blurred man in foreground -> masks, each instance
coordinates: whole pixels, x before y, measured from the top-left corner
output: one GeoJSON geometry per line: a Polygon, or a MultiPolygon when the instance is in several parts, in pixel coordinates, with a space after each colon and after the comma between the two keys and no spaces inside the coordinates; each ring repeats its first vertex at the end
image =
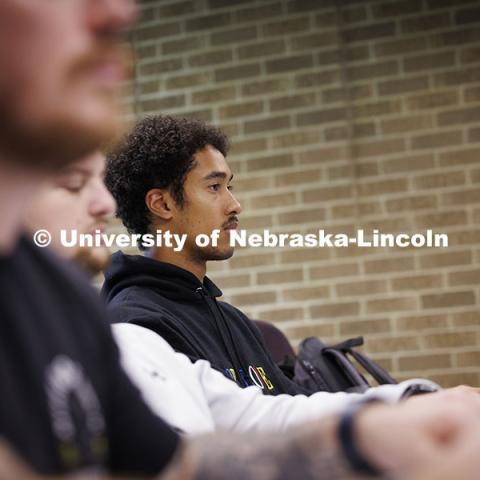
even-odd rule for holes
{"type": "MultiPolygon", "coordinates": [[[[80,276],[46,252],[41,251],[21,234],[28,204],[42,183],[52,174],[108,140],[115,129],[115,88],[122,75],[123,51],[115,47],[122,31],[134,21],[135,9],[129,0],[73,0],[69,1],[3,0],[0,6],[0,188],[2,228],[0,232],[0,384],[2,399],[0,406],[0,429],[3,445],[0,449],[0,479],[32,480],[38,477],[35,471],[49,478],[105,478],[110,474],[129,478],[150,477],[162,472],[162,479],[225,479],[349,478],[351,471],[338,445],[338,418],[313,424],[287,436],[212,436],[193,442],[183,440],[147,408],[119,365],[117,351],[95,295],[80,276]],[[11,448],[27,462],[28,467],[9,454],[11,448]]],[[[442,400],[426,410],[423,403],[413,410],[386,406],[368,407],[343,419],[345,446],[354,444],[375,468],[414,474],[467,439],[472,418],[479,418],[480,408],[476,394],[457,392],[463,414],[449,415],[448,422],[439,422],[455,399],[442,400]],[[392,430],[407,444],[417,444],[416,450],[398,449],[403,458],[389,454],[397,449],[388,442],[392,430]],[[381,437],[384,444],[381,455],[375,446],[381,437]],[[356,426],[354,435],[351,426],[354,417],[356,426]],[[378,425],[388,432],[382,436],[378,425]],[[405,426],[418,425],[413,431],[405,426]]]]}

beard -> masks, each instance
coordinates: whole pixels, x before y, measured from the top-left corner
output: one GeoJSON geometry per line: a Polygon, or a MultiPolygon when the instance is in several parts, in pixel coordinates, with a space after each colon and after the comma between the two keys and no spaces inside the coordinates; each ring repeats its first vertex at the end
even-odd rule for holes
{"type": "Polygon", "coordinates": [[[130,125],[124,120],[128,115],[127,107],[121,101],[121,84],[104,86],[90,78],[92,70],[104,60],[113,57],[119,60],[130,77],[131,67],[130,51],[113,43],[106,42],[78,59],[65,74],[65,78],[59,84],[57,89],[46,89],[42,98],[42,87],[35,88],[35,83],[25,81],[25,87],[17,86],[12,82],[5,87],[5,91],[0,92],[0,151],[2,155],[2,162],[8,162],[18,167],[24,167],[40,172],[51,173],[74,162],[92,152],[117,141],[130,125]]]}
{"type": "Polygon", "coordinates": [[[224,249],[220,249],[217,247],[208,247],[202,248],[198,247],[194,252],[193,256],[193,260],[197,262],[220,261],[226,260],[232,257],[234,253],[234,247],[225,247],[224,249]]]}
{"type": "Polygon", "coordinates": [[[73,116],[56,118],[39,125],[22,125],[20,121],[15,121],[14,112],[10,115],[3,107],[0,111],[0,119],[9,119],[2,122],[2,130],[0,134],[0,150],[2,154],[2,161],[10,162],[17,167],[22,166],[38,172],[51,173],[70,164],[115,140],[121,135],[123,125],[116,119],[121,117],[119,109],[119,115],[111,115],[110,121],[104,121],[101,125],[78,119],[73,116]]]}
{"type": "Polygon", "coordinates": [[[110,265],[111,259],[110,253],[106,247],[98,247],[94,248],[88,247],[83,247],[78,250],[72,260],[84,270],[90,277],[94,277],[104,271],[110,265]]]}

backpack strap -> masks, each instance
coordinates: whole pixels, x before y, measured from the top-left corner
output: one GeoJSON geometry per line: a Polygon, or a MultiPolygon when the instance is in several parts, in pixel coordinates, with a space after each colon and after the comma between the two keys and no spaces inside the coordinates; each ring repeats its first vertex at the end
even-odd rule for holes
{"type": "Polygon", "coordinates": [[[393,377],[375,362],[364,354],[354,349],[354,347],[362,346],[364,343],[364,337],[356,337],[344,341],[331,348],[340,350],[346,354],[350,354],[375,380],[379,384],[397,384],[393,377]]]}
{"type": "Polygon", "coordinates": [[[350,350],[349,352],[358,363],[375,379],[378,384],[397,384],[397,381],[386,371],[382,367],[362,353],[354,350],[350,350]]]}

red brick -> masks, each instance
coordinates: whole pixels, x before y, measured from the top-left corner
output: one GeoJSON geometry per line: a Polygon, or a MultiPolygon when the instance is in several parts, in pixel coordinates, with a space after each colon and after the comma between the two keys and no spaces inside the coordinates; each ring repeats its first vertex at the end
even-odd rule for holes
{"type": "Polygon", "coordinates": [[[282,4],[279,2],[274,2],[272,3],[264,4],[239,10],[234,13],[235,17],[238,22],[246,22],[259,19],[258,18],[266,19],[273,16],[277,16],[282,14],[282,4]]]}
{"type": "Polygon", "coordinates": [[[159,6],[157,8],[158,14],[158,18],[163,19],[167,17],[171,17],[189,14],[196,9],[193,1],[176,1],[178,2],[169,5],[159,6]]]}
{"type": "Polygon", "coordinates": [[[392,133],[401,133],[431,128],[433,127],[433,115],[417,115],[415,116],[408,116],[382,120],[381,125],[382,132],[387,134],[392,133]]]}
{"type": "Polygon", "coordinates": [[[378,57],[398,55],[402,55],[410,52],[417,53],[427,48],[427,40],[425,36],[420,37],[402,38],[380,42],[376,42],[374,46],[375,55],[378,57]]]}
{"type": "Polygon", "coordinates": [[[387,76],[397,75],[399,71],[399,67],[397,61],[388,61],[371,64],[348,67],[347,70],[347,75],[349,80],[354,82],[357,81],[369,79],[376,79],[380,77],[387,76]]]}
{"type": "Polygon", "coordinates": [[[453,91],[449,90],[449,91],[438,92],[419,95],[408,97],[406,101],[407,108],[410,110],[432,109],[444,106],[447,106],[459,103],[459,96],[457,91],[453,91]]]}
{"type": "Polygon", "coordinates": [[[338,297],[353,296],[367,296],[378,293],[385,293],[387,289],[387,283],[383,280],[366,280],[362,281],[358,281],[338,284],[334,287],[338,297]]]}
{"type": "Polygon", "coordinates": [[[477,45],[472,47],[468,47],[462,50],[460,56],[460,61],[463,63],[476,63],[479,61],[480,55],[480,49],[477,45]]]}
{"type": "Polygon", "coordinates": [[[471,256],[471,252],[465,251],[460,252],[436,253],[420,257],[420,264],[421,268],[435,268],[459,265],[470,265],[472,260],[471,256]]]}
{"type": "Polygon", "coordinates": [[[476,203],[480,203],[480,190],[478,187],[471,189],[464,189],[459,191],[446,193],[442,194],[442,200],[443,204],[448,206],[457,205],[470,205],[476,203]]]}
{"type": "Polygon", "coordinates": [[[360,45],[354,47],[343,49],[339,49],[325,50],[320,52],[317,57],[318,63],[322,66],[330,64],[338,64],[346,61],[349,62],[354,62],[362,60],[367,60],[370,55],[370,51],[368,46],[364,45],[360,45]]]}
{"type": "Polygon", "coordinates": [[[464,184],[466,180],[465,173],[462,171],[454,171],[454,172],[431,174],[419,177],[414,178],[413,181],[414,187],[419,189],[442,188],[452,186],[460,185],[464,184]]]}
{"type": "Polygon", "coordinates": [[[225,101],[232,100],[236,98],[236,91],[235,87],[231,86],[224,87],[198,91],[192,93],[192,104],[210,103],[214,103],[218,101],[225,101]]]}
{"type": "Polygon", "coordinates": [[[462,24],[475,23],[480,22],[480,8],[469,8],[455,11],[455,24],[462,24]]]}
{"type": "Polygon", "coordinates": [[[239,5],[242,6],[247,3],[252,3],[255,1],[253,0],[208,0],[208,6],[212,8],[213,9],[220,8],[231,7],[235,5],[239,5]]]}
{"type": "Polygon", "coordinates": [[[433,275],[417,275],[415,276],[411,275],[407,277],[395,278],[391,279],[392,291],[408,291],[410,290],[415,291],[424,289],[441,288],[443,285],[442,277],[437,274],[433,275]]]}
{"type": "Polygon", "coordinates": [[[361,332],[363,335],[371,333],[373,334],[384,333],[389,333],[391,330],[390,321],[387,319],[373,319],[369,320],[339,321],[340,335],[348,337],[357,335],[361,332]]]}
{"type": "Polygon", "coordinates": [[[198,54],[189,57],[189,63],[192,67],[196,67],[214,65],[230,62],[233,58],[233,52],[230,50],[217,50],[206,53],[198,54]]]}
{"type": "Polygon", "coordinates": [[[421,76],[419,77],[414,77],[403,79],[390,80],[381,82],[378,83],[378,91],[379,95],[387,95],[403,93],[414,91],[427,89],[429,85],[429,80],[427,76],[421,76]]]}
{"type": "Polygon", "coordinates": [[[382,140],[374,141],[366,143],[359,143],[354,146],[352,150],[354,156],[360,158],[365,157],[384,156],[393,153],[397,153],[405,151],[406,147],[404,139],[390,139],[386,140],[382,140]]]}
{"type": "Polygon", "coordinates": [[[480,67],[474,67],[470,68],[463,68],[459,70],[453,70],[451,71],[438,73],[433,76],[435,85],[437,86],[441,86],[445,85],[449,86],[454,85],[461,85],[471,83],[475,83],[480,81],[480,67]]]}
{"type": "Polygon", "coordinates": [[[301,126],[318,125],[316,124],[326,123],[345,120],[346,116],[346,110],[343,106],[338,108],[334,108],[326,109],[324,108],[320,110],[297,114],[297,125],[301,126]]]}
{"type": "Polygon", "coordinates": [[[166,109],[169,109],[184,106],[185,104],[185,95],[175,95],[161,98],[157,98],[146,100],[140,101],[140,108],[142,112],[161,112],[166,109]]]}
{"type": "Polygon", "coordinates": [[[480,148],[472,148],[470,149],[458,150],[441,154],[440,153],[439,158],[440,166],[449,166],[471,164],[478,164],[480,157],[480,148]]]}
{"type": "Polygon", "coordinates": [[[476,285],[480,284],[480,269],[476,269],[474,270],[452,272],[448,274],[449,285],[454,286],[472,285],[476,285]]]}
{"type": "Polygon", "coordinates": [[[242,87],[242,96],[249,96],[269,94],[270,95],[275,93],[286,92],[289,90],[289,81],[286,79],[275,79],[269,80],[258,81],[250,83],[244,84],[242,87]]]}
{"type": "Polygon", "coordinates": [[[454,110],[446,112],[442,112],[437,115],[439,126],[454,125],[463,124],[473,122],[478,122],[480,119],[480,107],[472,107],[470,108],[465,108],[461,110],[454,110]]]}
{"type": "Polygon", "coordinates": [[[258,76],[260,73],[260,66],[257,62],[253,64],[245,64],[232,67],[223,68],[215,70],[215,80],[218,82],[235,80],[258,76]]]}
{"type": "Polygon", "coordinates": [[[293,165],[293,158],[291,154],[276,154],[267,156],[249,159],[247,165],[247,169],[249,172],[261,170],[265,170],[275,168],[288,167],[293,165]]]}
{"type": "Polygon", "coordinates": [[[347,43],[358,41],[362,41],[371,40],[383,37],[395,35],[396,31],[395,27],[395,23],[391,22],[384,23],[378,23],[378,24],[348,29],[344,31],[344,38],[347,43]]]}
{"type": "Polygon", "coordinates": [[[294,131],[291,133],[287,133],[271,137],[271,144],[274,149],[281,148],[291,148],[295,146],[305,146],[309,144],[315,144],[321,142],[321,131],[314,129],[312,130],[294,131]]]}
{"type": "Polygon", "coordinates": [[[302,201],[306,203],[319,202],[324,201],[335,200],[340,199],[351,198],[353,193],[352,187],[349,184],[344,186],[336,186],[330,187],[316,188],[312,190],[307,190],[302,193],[302,201]]]}
{"type": "Polygon", "coordinates": [[[388,212],[396,213],[397,212],[409,212],[413,210],[418,210],[433,209],[437,207],[437,200],[436,196],[420,195],[398,199],[388,200],[386,202],[386,208],[388,212]]]}
{"type": "Polygon", "coordinates": [[[208,30],[225,27],[227,25],[231,24],[231,14],[229,13],[213,14],[205,15],[198,17],[187,19],[185,23],[185,27],[187,32],[201,31],[208,30]]]}
{"type": "Polygon", "coordinates": [[[418,371],[422,372],[426,370],[434,370],[443,369],[451,367],[451,358],[449,354],[442,354],[429,355],[423,354],[417,356],[407,357],[403,357],[399,358],[399,366],[400,370],[407,371],[418,371]]]}
{"type": "Polygon", "coordinates": [[[183,66],[183,63],[181,59],[167,59],[169,60],[158,61],[140,64],[139,69],[140,75],[144,76],[161,74],[169,72],[181,70],[183,66]]]}
{"type": "Polygon", "coordinates": [[[172,40],[163,42],[161,47],[163,55],[195,50],[196,49],[202,48],[207,44],[204,36],[198,36],[190,35],[187,37],[176,40],[172,40]]]}
{"type": "Polygon", "coordinates": [[[403,62],[405,72],[411,72],[424,70],[428,70],[430,71],[437,68],[441,68],[455,65],[455,54],[452,50],[447,52],[431,53],[424,55],[419,55],[406,58],[403,62]]]}
{"type": "Polygon", "coordinates": [[[432,213],[423,215],[419,215],[414,218],[414,224],[416,228],[423,228],[427,229],[438,228],[449,226],[461,225],[466,223],[467,221],[466,213],[463,211],[447,211],[449,212],[432,213]]]}
{"type": "Polygon", "coordinates": [[[303,320],[305,316],[302,308],[286,308],[276,308],[264,311],[260,311],[258,314],[258,319],[270,322],[277,322],[299,320],[303,320]]]}
{"type": "Polygon", "coordinates": [[[388,160],[383,161],[383,168],[382,170],[386,173],[409,172],[417,170],[424,170],[433,168],[435,164],[434,158],[432,154],[422,154],[420,155],[409,155],[409,156],[388,160]]]}
{"type": "Polygon", "coordinates": [[[278,270],[270,272],[262,272],[257,274],[257,284],[262,285],[281,284],[286,283],[299,282],[303,281],[303,271],[300,269],[290,269],[288,270],[278,270]]]}
{"type": "Polygon", "coordinates": [[[434,48],[446,46],[456,46],[472,42],[477,42],[480,38],[480,32],[478,28],[474,28],[470,29],[452,30],[432,35],[430,38],[430,43],[434,48]]]}
{"type": "Polygon", "coordinates": [[[301,88],[319,86],[324,86],[339,81],[341,77],[340,70],[338,69],[328,70],[319,72],[303,74],[299,75],[295,78],[295,88],[301,88]]]}
{"type": "Polygon", "coordinates": [[[310,278],[315,280],[318,279],[323,279],[328,281],[332,278],[338,277],[353,276],[357,275],[359,269],[358,264],[350,263],[344,264],[338,263],[335,265],[329,265],[313,267],[310,268],[310,278]]]}
{"type": "Polygon", "coordinates": [[[398,257],[400,258],[383,259],[371,260],[365,262],[365,271],[368,275],[368,273],[384,273],[413,270],[414,266],[414,261],[412,257],[398,257]]]}
{"type": "Polygon", "coordinates": [[[342,147],[331,147],[329,148],[322,148],[311,150],[306,151],[298,153],[298,157],[301,164],[319,163],[330,162],[337,162],[340,160],[344,160],[349,157],[346,148],[342,147]]]}
{"type": "Polygon", "coordinates": [[[401,102],[398,98],[394,100],[366,103],[361,105],[357,105],[352,108],[352,113],[354,118],[368,117],[372,116],[374,117],[386,114],[390,114],[399,113],[402,108],[401,102]]]}
{"type": "Polygon", "coordinates": [[[228,118],[242,117],[254,115],[262,113],[264,109],[263,102],[259,101],[254,102],[244,102],[236,104],[227,105],[218,109],[219,117],[223,119],[228,118]]]}
{"type": "Polygon", "coordinates": [[[307,30],[309,25],[309,17],[296,17],[298,18],[287,19],[273,22],[263,25],[262,31],[264,36],[269,37],[267,36],[284,35],[289,33],[298,32],[303,32],[307,30]]]}
{"type": "Polygon", "coordinates": [[[137,41],[155,40],[160,38],[162,39],[168,36],[176,35],[176,34],[180,33],[180,26],[178,22],[175,22],[166,24],[166,23],[141,28],[137,28],[134,34],[136,42],[137,41]]]}
{"type": "Polygon", "coordinates": [[[422,330],[431,330],[438,329],[443,327],[444,328],[448,326],[448,320],[446,315],[442,314],[430,315],[418,315],[403,317],[398,318],[396,321],[397,329],[402,332],[405,331],[414,331],[418,336],[418,332],[422,330]]]}
{"type": "Polygon", "coordinates": [[[408,183],[407,179],[403,178],[393,179],[382,180],[371,182],[365,182],[358,185],[358,194],[361,196],[374,196],[382,194],[390,194],[395,193],[404,192],[408,190],[408,183]]]}
{"type": "Polygon", "coordinates": [[[302,69],[311,68],[313,65],[313,57],[310,55],[299,55],[297,56],[285,56],[279,59],[271,60],[266,62],[266,70],[268,74],[300,70],[302,69]]]}
{"type": "Polygon", "coordinates": [[[280,55],[284,54],[286,48],[285,41],[282,39],[265,42],[259,42],[246,45],[238,47],[238,54],[240,59],[248,59],[256,57],[268,56],[273,55],[280,55]]]}
{"type": "Polygon", "coordinates": [[[219,46],[223,47],[228,44],[233,44],[245,41],[251,41],[255,40],[258,36],[257,29],[255,26],[248,26],[230,30],[213,33],[211,35],[211,44],[214,46],[219,46]]]}
{"type": "Polygon", "coordinates": [[[192,87],[194,86],[197,87],[201,85],[209,85],[212,81],[212,77],[211,72],[204,72],[200,73],[196,73],[192,74],[180,75],[167,79],[166,84],[167,89],[182,89],[192,87]]]}
{"type": "Polygon", "coordinates": [[[302,225],[306,223],[317,223],[325,220],[326,217],[325,210],[320,208],[309,209],[303,208],[296,210],[278,214],[279,223],[283,226],[284,225],[291,225],[298,224],[302,225]]]}
{"type": "Polygon", "coordinates": [[[411,144],[413,149],[426,149],[442,147],[461,144],[462,142],[462,131],[449,131],[439,133],[429,134],[416,136],[411,138],[411,144]]]}
{"type": "Polygon", "coordinates": [[[234,295],[231,298],[232,303],[236,305],[249,305],[268,304],[275,303],[276,299],[276,293],[274,292],[264,291],[266,292],[261,292],[249,293],[234,295]]]}
{"type": "Polygon", "coordinates": [[[311,182],[318,182],[322,177],[322,172],[317,169],[312,170],[297,171],[279,174],[275,175],[275,185],[278,186],[299,185],[311,182]]]}
{"type": "Polygon", "coordinates": [[[348,302],[344,303],[340,303],[326,304],[315,306],[310,307],[310,313],[313,318],[325,318],[329,319],[332,318],[353,316],[358,315],[360,306],[358,302],[348,302]]]}
{"type": "Polygon", "coordinates": [[[372,12],[375,18],[379,18],[396,17],[408,14],[412,14],[421,11],[421,4],[416,0],[400,0],[398,1],[391,1],[387,3],[381,3],[377,5],[372,5],[372,12]]]}
{"type": "Polygon", "coordinates": [[[468,135],[468,141],[469,143],[480,142],[480,128],[473,128],[469,130],[468,135]]]}
{"type": "Polygon", "coordinates": [[[290,127],[291,124],[289,116],[281,116],[277,117],[270,117],[266,119],[262,120],[257,120],[245,122],[245,133],[250,134],[281,129],[290,127]]]}
{"type": "Polygon", "coordinates": [[[444,29],[452,25],[449,12],[441,12],[443,13],[438,13],[420,16],[415,16],[401,20],[400,25],[402,32],[408,33],[419,32],[424,32],[434,30],[444,29]]]}
{"type": "Polygon", "coordinates": [[[364,100],[369,97],[372,97],[374,90],[372,85],[358,85],[356,86],[347,86],[339,88],[327,89],[322,91],[322,99],[323,103],[329,103],[333,102],[359,100],[364,100]]]}
{"type": "Polygon", "coordinates": [[[426,346],[432,348],[448,348],[450,349],[454,347],[471,346],[475,345],[476,341],[476,336],[469,332],[446,332],[440,334],[430,335],[424,339],[426,346]]]}
{"type": "Polygon", "coordinates": [[[316,49],[320,47],[324,47],[329,46],[338,45],[340,40],[337,31],[333,30],[329,31],[310,33],[306,35],[297,36],[291,37],[290,44],[292,51],[304,51],[310,49],[316,49]]]}

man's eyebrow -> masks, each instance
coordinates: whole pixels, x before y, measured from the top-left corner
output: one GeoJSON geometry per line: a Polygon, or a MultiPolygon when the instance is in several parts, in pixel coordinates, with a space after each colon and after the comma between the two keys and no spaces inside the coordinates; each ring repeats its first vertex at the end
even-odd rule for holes
{"type": "MultiPolygon", "coordinates": [[[[223,179],[227,178],[227,174],[225,172],[221,171],[213,171],[207,175],[202,179],[207,181],[212,179],[219,178],[223,179]]],[[[232,174],[229,179],[229,183],[233,178],[233,174],[232,174]]]]}
{"type": "Polygon", "coordinates": [[[88,169],[85,168],[80,166],[74,166],[68,166],[59,170],[58,174],[61,175],[77,173],[88,175],[89,173],[88,169]]]}

